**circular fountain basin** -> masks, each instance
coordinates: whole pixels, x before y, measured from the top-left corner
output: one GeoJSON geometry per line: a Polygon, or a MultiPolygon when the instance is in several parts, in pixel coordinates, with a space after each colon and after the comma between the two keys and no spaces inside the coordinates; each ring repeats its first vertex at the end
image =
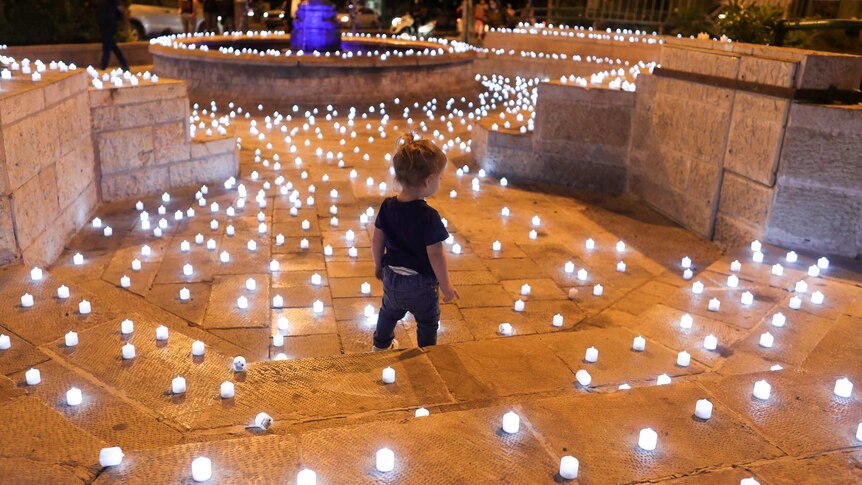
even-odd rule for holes
{"type": "Polygon", "coordinates": [[[248,107],[262,104],[268,109],[286,110],[294,105],[329,104],[340,106],[361,106],[399,99],[405,102],[474,94],[478,89],[471,66],[475,52],[442,42],[410,40],[380,37],[343,35],[341,50],[327,53],[306,53],[290,48],[290,35],[265,33],[256,35],[196,36],[189,37],[175,36],[153,39],[150,48],[154,62],[154,72],[160,76],[184,80],[188,86],[190,98],[197,102],[232,102],[248,107]]]}

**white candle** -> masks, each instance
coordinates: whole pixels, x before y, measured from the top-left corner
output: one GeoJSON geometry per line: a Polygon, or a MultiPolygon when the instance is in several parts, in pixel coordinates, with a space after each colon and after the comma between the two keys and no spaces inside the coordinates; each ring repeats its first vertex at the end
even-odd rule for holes
{"type": "Polygon", "coordinates": [[[775,264],[774,266],[773,264],[771,271],[772,275],[779,276],[783,275],[784,267],[779,264],[775,264]]]}
{"type": "Polygon", "coordinates": [[[511,434],[517,433],[519,431],[520,423],[520,419],[518,415],[511,411],[504,414],[502,428],[504,432],[511,434]]]}
{"type": "Polygon", "coordinates": [[[426,417],[430,415],[430,413],[428,409],[424,408],[417,408],[414,415],[416,417],[426,417]]]}
{"type": "Polygon", "coordinates": [[[247,309],[249,305],[248,300],[245,296],[240,296],[237,300],[237,307],[240,309],[247,309]]]}
{"type": "Polygon", "coordinates": [[[193,273],[193,266],[190,264],[185,264],[182,269],[183,275],[187,276],[191,276],[193,273]]]}
{"type": "Polygon", "coordinates": [[[221,264],[222,263],[228,263],[230,260],[230,254],[226,251],[222,251],[219,256],[221,264]]]}
{"type": "Polygon", "coordinates": [[[309,230],[310,228],[310,222],[306,219],[301,222],[301,228],[304,230],[309,230]]]}
{"type": "Polygon", "coordinates": [[[531,222],[534,227],[537,227],[541,225],[541,220],[539,216],[537,215],[536,215],[532,217],[531,222]]]}
{"type": "Polygon", "coordinates": [[[593,295],[596,296],[602,296],[603,294],[603,286],[600,284],[596,284],[593,288],[593,295]]]}
{"type": "Polygon", "coordinates": [[[591,382],[591,375],[586,370],[582,369],[576,372],[576,379],[581,386],[588,386],[591,382]]]}
{"type": "Polygon", "coordinates": [[[575,270],[575,266],[573,262],[569,261],[565,263],[564,268],[565,273],[570,274],[574,272],[575,270]]]}
{"type": "Polygon", "coordinates": [[[391,384],[395,382],[396,376],[395,370],[390,367],[385,367],[382,372],[382,379],[383,383],[387,384],[391,384]]]}
{"type": "Polygon", "coordinates": [[[764,332],[766,333],[761,334],[759,341],[759,346],[766,348],[772,348],[774,341],[774,337],[768,332],[764,332]]]}
{"type": "Polygon", "coordinates": [[[366,282],[363,282],[360,287],[360,291],[362,295],[363,294],[367,295],[371,293],[371,287],[370,283],[366,282]]]}
{"type": "Polygon", "coordinates": [[[172,381],[171,385],[171,389],[173,394],[181,394],[186,392],[186,380],[180,376],[176,376],[172,381]]]}
{"type": "Polygon", "coordinates": [[[134,332],[134,324],[132,320],[126,319],[121,322],[121,333],[125,335],[126,335],[130,334],[134,332]]]}
{"type": "Polygon", "coordinates": [[[521,288],[521,295],[525,296],[529,296],[531,293],[531,287],[530,285],[525,283],[521,288]]]}
{"type": "Polygon", "coordinates": [[[384,473],[392,471],[394,467],[395,456],[393,451],[387,448],[383,448],[378,450],[376,454],[376,469],[380,472],[384,472],[384,473]]]}
{"type": "Polygon", "coordinates": [[[792,296],[789,302],[789,308],[796,310],[800,309],[801,308],[802,300],[797,296],[792,296]]]}
{"type": "Polygon", "coordinates": [[[211,230],[215,231],[216,230],[217,230],[219,226],[219,222],[215,219],[211,221],[210,226],[211,230]]]}
{"type": "Polygon", "coordinates": [[[677,365],[681,367],[689,367],[691,358],[689,353],[685,351],[682,351],[678,353],[677,360],[677,365]]]}
{"type": "Polygon", "coordinates": [[[753,390],[753,396],[758,399],[763,400],[769,399],[771,392],[771,387],[764,379],[759,381],[755,382],[753,390]]]}
{"type": "Polygon", "coordinates": [[[692,262],[692,260],[687,256],[682,258],[681,263],[682,268],[685,269],[691,268],[692,262]]]}
{"type": "Polygon", "coordinates": [[[562,327],[564,322],[564,317],[560,314],[555,314],[552,318],[552,325],[556,327],[562,327]]]}
{"type": "Polygon", "coordinates": [[[84,258],[82,254],[80,253],[76,253],[73,257],[73,264],[76,265],[82,265],[84,262],[84,258]]]}
{"type": "Polygon", "coordinates": [[[252,278],[250,278],[246,280],[245,285],[247,290],[250,291],[255,291],[256,289],[256,281],[252,278]]]}
{"type": "Polygon", "coordinates": [[[348,249],[348,253],[349,257],[354,258],[358,257],[358,249],[355,247],[351,247],[348,249]]]}
{"type": "Polygon", "coordinates": [[[633,350],[638,351],[640,352],[645,350],[646,340],[642,336],[638,336],[633,339],[632,348],[633,350]]]}
{"type": "Polygon", "coordinates": [[[797,262],[798,258],[798,257],[797,253],[793,251],[789,251],[786,255],[785,259],[787,263],[793,263],[797,262]]]}
{"type": "Polygon", "coordinates": [[[245,372],[247,363],[246,360],[243,356],[237,356],[233,359],[232,366],[232,370],[235,372],[245,372]]]}
{"type": "Polygon", "coordinates": [[[180,247],[181,252],[189,252],[190,250],[190,245],[189,241],[182,241],[180,247]]]}
{"type": "Polygon", "coordinates": [[[701,419],[706,420],[710,419],[712,414],[713,406],[709,400],[705,399],[701,399],[696,402],[695,412],[695,416],[701,419]]]}
{"type": "Polygon", "coordinates": [[[857,428],[856,437],[857,440],[862,441],[862,422],[860,422],[857,428]]]}
{"type": "Polygon", "coordinates": [[[284,305],[284,298],[280,295],[275,295],[272,300],[272,307],[275,308],[282,308],[284,305]]]}
{"type": "Polygon", "coordinates": [[[77,406],[81,404],[83,399],[82,392],[80,389],[73,387],[67,391],[66,395],[66,399],[67,405],[72,406],[77,406]]]}
{"type": "Polygon", "coordinates": [[[190,298],[190,290],[186,288],[182,288],[179,293],[179,297],[181,301],[188,301],[190,298]]]}
{"type": "Polygon", "coordinates": [[[11,340],[9,336],[4,334],[0,334],[0,350],[7,350],[12,347],[11,346],[11,340]]]}
{"type": "Polygon", "coordinates": [[[197,457],[192,463],[192,479],[197,482],[207,481],[212,477],[211,460],[205,457],[197,457]]]}
{"type": "Polygon", "coordinates": [[[280,264],[278,260],[274,259],[270,261],[269,266],[270,272],[279,272],[280,270],[280,264]]]}
{"type": "Polygon", "coordinates": [[[834,388],[834,394],[840,397],[847,398],[851,397],[853,388],[853,383],[846,378],[841,378],[836,381],[834,388]]]}
{"type": "Polygon", "coordinates": [[[235,393],[235,387],[233,383],[228,381],[224,381],[220,386],[220,398],[226,399],[234,397],[235,393]]]}
{"type": "Polygon", "coordinates": [[[731,264],[729,269],[733,272],[737,272],[741,271],[741,264],[738,260],[734,260],[731,264]]]}
{"type": "Polygon", "coordinates": [[[25,372],[25,381],[27,385],[38,385],[41,381],[41,374],[39,370],[34,368],[32,368],[25,372]]]}
{"type": "Polygon", "coordinates": [[[120,279],[120,287],[123,288],[129,288],[131,285],[131,279],[127,275],[123,275],[120,279]]]}
{"type": "Polygon", "coordinates": [[[283,347],[284,345],[284,337],[281,333],[277,333],[272,336],[272,343],[273,347],[283,347]]]}
{"type": "Polygon", "coordinates": [[[689,329],[692,328],[693,322],[693,318],[690,314],[685,314],[681,317],[680,322],[680,327],[685,329],[689,329]]]}
{"type": "Polygon", "coordinates": [[[818,277],[820,274],[820,269],[817,265],[813,265],[809,267],[808,271],[808,275],[812,277],[818,277]]]}
{"type": "Polygon", "coordinates": [[[529,239],[533,240],[537,239],[538,233],[537,235],[537,231],[533,230],[532,229],[529,233],[529,239]]]}
{"type": "Polygon", "coordinates": [[[747,291],[741,295],[741,303],[744,305],[749,305],[753,304],[754,298],[753,294],[751,292],[747,291]]]}
{"type": "Polygon", "coordinates": [[[168,339],[169,337],[169,329],[163,325],[159,325],[161,326],[157,327],[155,333],[157,342],[158,341],[164,341],[168,339]]]}
{"type": "Polygon", "coordinates": [[[599,352],[597,351],[599,350],[594,347],[589,347],[587,350],[586,348],[584,360],[587,362],[594,363],[597,361],[599,352]]]}
{"type": "Polygon", "coordinates": [[[624,242],[622,241],[618,241],[616,245],[616,251],[619,252],[623,252],[626,250],[626,246],[624,242]]]}
{"type": "Polygon", "coordinates": [[[513,333],[513,328],[511,324],[509,323],[501,323],[499,326],[498,331],[500,335],[507,336],[511,336],[513,333]]]}
{"type": "Polygon", "coordinates": [[[109,447],[107,448],[103,448],[100,450],[99,457],[100,465],[103,467],[113,466],[117,466],[121,464],[124,455],[120,447],[109,447]]]}
{"type": "Polygon", "coordinates": [[[711,335],[706,336],[703,343],[703,347],[708,350],[714,351],[717,347],[718,343],[718,339],[714,335],[710,334],[711,335]]]}
{"type": "Polygon", "coordinates": [[[308,249],[309,247],[309,242],[307,239],[303,238],[300,242],[300,249],[308,249]]]}
{"type": "Polygon", "coordinates": [[[322,284],[322,278],[320,274],[316,273],[314,273],[311,277],[311,284],[317,286],[322,284]]]}
{"type": "Polygon", "coordinates": [[[97,217],[92,220],[92,225],[94,228],[98,228],[102,227],[102,220],[99,218],[97,217]]]}
{"type": "Polygon", "coordinates": [[[139,271],[141,269],[142,265],[141,261],[137,259],[133,259],[131,263],[131,269],[135,271],[139,271]]]}
{"type": "Polygon", "coordinates": [[[375,308],[374,306],[369,304],[365,306],[363,310],[365,318],[366,317],[373,317],[375,314],[375,308]]]}
{"type": "Polygon", "coordinates": [[[692,286],[692,292],[695,294],[701,294],[704,290],[704,284],[700,281],[695,281],[692,286]]]}
{"type": "Polygon", "coordinates": [[[248,251],[253,252],[257,251],[257,246],[258,248],[256,241],[252,240],[250,240],[249,242],[248,240],[247,247],[248,251]]]}
{"type": "Polygon", "coordinates": [[[492,244],[492,249],[494,252],[498,252],[501,251],[502,247],[501,242],[499,241],[494,241],[492,244]]]}
{"type": "Polygon", "coordinates": [[[324,305],[322,301],[318,300],[314,301],[312,307],[314,313],[318,314],[322,313],[324,309],[324,305]]]}
{"type": "Polygon", "coordinates": [[[738,286],[739,282],[739,278],[735,275],[729,275],[727,279],[727,286],[733,288],[739,287],[738,286]]]}
{"type": "Polygon", "coordinates": [[[759,240],[755,240],[751,242],[750,247],[750,248],[752,252],[756,252],[761,251],[762,247],[762,245],[760,241],[759,240]]]}
{"type": "Polygon", "coordinates": [[[683,277],[685,280],[689,280],[693,277],[693,273],[691,269],[685,269],[683,272],[683,277]]]}
{"type": "Polygon", "coordinates": [[[92,309],[91,303],[90,302],[86,300],[82,300],[79,304],[79,312],[80,314],[85,315],[90,313],[92,309]]]}
{"type": "Polygon", "coordinates": [[[657,444],[657,433],[650,428],[646,428],[641,430],[639,434],[638,445],[640,448],[646,451],[651,451],[655,449],[657,444]]]}
{"type": "Polygon", "coordinates": [[[712,298],[708,303],[708,310],[712,312],[718,312],[720,309],[720,301],[716,298],[712,298]]]}
{"type": "Polygon", "coordinates": [[[113,233],[113,231],[111,227],[110,226],[106,226],[103,231],[103,235],[106,237],[111,237],[113,233]]]}
{"type": "Polygon", "coordinates": [[[199,340],[197,340],[192,343],[192,356],[203,356],[205,353],[205,343],[199,340]]]}
{"type": "Polygon", "coordinates": [[[671,377],[666,374],[662,374],[657,377],[656,385],[667,385],[671,383],[671,377]]]}
{"type": "Polygon", "coordinates": [[[123,359],[128,360],[135,358],[136,354],[136,350],[134,345],[128,343],[123,345],[121,350],[123,359]]]}
{"type": "Polygon", "coordinates": [[[282,234],[278,234],[276,237],[276,245],[278,245],[280,246],[285,244],[285,236],[282,234]]]}
{"type": "Polygon", "coordinates": [[[757,263],[762,263],[764,259],[764,255],[761,251],[757,251],[753,253],[752,260],[757,263]]]}
{"type": "Polygon", "coordinates": [[[819,291],[815,291],[811,296],[811,302],[816,305],[821,305],[824,301],[824,295],[823,293],[819,291]]]}
{"type": "Polygon", "coordinates": [[[595,247],[595,242],[592,238],[588,238],[585,243],[585,248],[588,250],[593,250],[595,247]]]}
{"type": "Polygon", "coordinates": [[[204,237],[202,234],[198,233],[195,237],[195,243],[199,245],[204,243],[204,237]]]}
{"type": "Polygon", "coordinates": [[[620,261],[619,263],[618,261],[616,268],[617,272],[625,272],[626,270],[626,265],[624,262],[620,261]]]}
{"type": "Polygon", "coordinates": [[[565,456],[561,458],[559,473],[562,478],[567,480],[571,480],[577,478],[578,474],[579,465],[579,461],[572,456],[565,456]]]}
{"type": "Polygon", "coordinates": [[[70,290],[67,286],[63,285],[61,285],[57,290],[57,294],[59,299],[68,299],[70,296],[70,290]]]}
{"type": "Polygon", "coordinates": [[[805,281],[799,280],[801,281],[796,282],[794,289],[795,289],[795,292],[800,293],[806,293],[808,290],[808,285],[805,281]]]}
{"type": "Polygon", "coordinates": [[[829,267],[830,262],[829,262],[828,258],[824,257],[820,257],[817,262],[817,266],[821,269],[828,269],[829,267]]]}
{"type": "Polygon", "coordinates": [[[784,326],[786,322],[786,317],[780,312],[773,315],[772,320],[772,325],[776,327],[782,327],[784,326]]]}
{"type": "Polygon", "coordinates": [[[42,280],[43,276],[43,270],[37,267],[35,267],[31,270],[30,275],[32,280],[34,281],[38,281],[42,280]]]}
{"type": "Polygon", "coordinates": [[[25,293],[20,299],[22,307],[27,308],[32,307],[34,304],[34,297],[28,293],[25,293]]]}

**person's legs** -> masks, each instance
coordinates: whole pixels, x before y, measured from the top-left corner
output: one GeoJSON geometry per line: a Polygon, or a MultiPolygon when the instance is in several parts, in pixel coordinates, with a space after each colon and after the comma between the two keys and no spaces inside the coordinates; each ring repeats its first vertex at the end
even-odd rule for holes
{"type": "Polygon", "coordinates": [[[413,315],[417,325],[417,343],[420,348],[428,346],[436,345],[439,322],[441,312],[439,304],[439,286],[436,281],[430,282],[427,278],[422,289],[411,295],[405,303],[407,308],[413,315]]]}
{"type": "Polygon", "coordinates": [[[395,281],[399,276],[387,268],[384,271],[384,295],[382,299],[382,304],[378,316],[377,324],[373,339],[374,348],[379,349],[386,349],[390,347],[394,338],[394,330],[397,322],[405,316],[406,310],[401,303],[399,294],[395,281]]]}
{"type": "Polygon", "coordinates": [[[113,42],[113,34],[109,34],[108,32],[103,32],[102,39],[102,50],[101,69],[106,70],[110,59],[111,45],[113,42]]]}
{"type": "Polygon", "coordinates": [[[112,50],[117,58],[121,68],[125,71],[129,71],[129,66],[118,45],[112,36],[111,42],[112,46],[112,50]]]}

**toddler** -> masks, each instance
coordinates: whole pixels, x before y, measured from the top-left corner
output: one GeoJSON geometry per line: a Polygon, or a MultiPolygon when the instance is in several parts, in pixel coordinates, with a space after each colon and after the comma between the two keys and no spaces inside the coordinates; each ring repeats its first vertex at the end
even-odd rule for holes
{"type": "Polygon", "coordinates": [[[373,339],[373,350],[378,351],[398,347],[393,335],[396,324],[409,311],[416,319],[418,346],[423,347],[436,344],[440,313],[438,290],[442,289],[445,303],[459,297],[450,281],[442,242],[449,236],[438,212],[423,200],[437,192],[447,160],[441,149],[428,140],[415,138],[411,131],[399,139],[392,159],[396,178],[401,186],[400,193],[383,201],[377,215],[372,241],[372,249],[375,265],[375,276],[383,282],[384,294],[373,339]]]}

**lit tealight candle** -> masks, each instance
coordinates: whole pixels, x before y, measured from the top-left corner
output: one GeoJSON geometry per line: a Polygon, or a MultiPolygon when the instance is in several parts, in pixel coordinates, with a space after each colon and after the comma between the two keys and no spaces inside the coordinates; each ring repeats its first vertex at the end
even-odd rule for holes
{"type": "Polygon", "coordinates": [[[131,269],[135,271],[137,271],[141,270],[142,265],[141,261],[137,259],[133,259],[131,263],[131,269]]]}
{"type": "Polygon", "coordinates": [[[776,264],[772,266],[771,273],[772,275],[779,276],[783,275],[784,269],[780,264],[776,264]]]}
{"type": "Polygon", "coordinates": [[[186,301],[190,300],[190,290],[187,288],[182,288],[179,292],[179,297],[181,301],[186,301]]]}
{"type": "Polygon", "coordinates": [[[708,350],[712,351],[716,350],[718,343],[718,338],[711,334],[704,337],[703,347],[708,350]]]}
{"type": "Polygon", "coordinates": [[[708,311],[714,312],[718,312],[720,309],[720,305],[721,305],[720,301],[716,298],[712,298],[708,303],[708,311]]]}
{"type": "Polygon", "coordinates": [[[129,288],[131,285],[131,279],[127,275],[123,275],[120,279],[120,287],[123,288],[129,288]]]}
{"type": "Polygon", "coordinates": [[[681,266],[683,269],[687,269],[691,268],[692,262],[693,261],[687,256],[682,258],[681,262],[681,266]]]}
{"type": "Polygon", "coordinates": [[[748,291],[745,291],[741,296],[741,303],[744,305],[749,305],[753,304],[754,300],[754,297],[752,293],[748,291]]]}
{"type": "Polygon", "coordinates": [[[383,383],[387,384],[391,384],[395,382],[396,378],[396,374],[395,369],[389,367],[385,367],[382,372],[382,379],[383,383]]]}
{"type": "Polygon", "coordinates": [[[626,248],[626,246],[624,242],[622,241],[618,241],[616,244],[616,251],[619,252],[625,252],[626,248]]]}
{"type": "Polygon", "coordinates": [[[862,422],[860,422],[857,428],[856,437],[857,440],[862,441],[862,422]]]}
{"type": "Polygon", "coordinates": [[[172,379],[171,388],[173,394],[181,394],[186,392],[186,381],[183,377],[178,376],[172,379]]]}
{"type": "Polygon", "coordinates": [[[739,283],[739,278],[735,275],[729,275],[727,279],[727,286],[731,288],[735,288],[738,287],[739,283]]]}
{"type": "Polygon", "coordinates": [[[90,302],[86,300],[82,300],[79,304],[79,312],[81,315],[85,315],[89,314],[92,310],[92,306],[90,302]]]}
{"type": "Polygon", "coordinates": [[[645,350],[646,340],[642,336],[638,336],[633,339],[632,348],[634,350],[640,352],[645,350]]]}
{"type": "Polygon", "coordinates": [[[796,281],[794,288],[795,292],[800,293],[806,293],[808,290],[808,285],[805,281],[801,280],[797,282],[796,281]]]}
{"type": "Polygon", "coordinates": [[[766,348],[772,348],[774,341],[773,335],[768,332],[764,332],[766,333],[761,334],[759,341],[759,346],[766,348]]]}
{"type": "Polygon", "coordinates": [[[830,264],[829,260],[825,257],[820,257],[817,262],[817,266],[821,269],[828,269],[830,264]]]}
{"type": "Polygon", "coordinates": [[[752,256],[752,260],[757,263],[762,263],[764,259],[764,254],[759,251],[755,251],[752,256]]]}
{"type": "Polygon", "coordinates": [[[618,261],[616,268],[617,272],[625,272],[627,267],[625,263],[625,262],[620,261],[619,263],[618,261]]]}
{"type": "Polygon", "coordinates": [[[734,260],[731,264],[729,269],[733,272],[737,272],[741,271],[742,266],[740,262],[738,260],[734,260]]]}
{"type": "Polygon", "coordinates": [[[702,294],[704,290],[704,284],[700,281],[695,281],[692,286],[692,293],[697,294],[702,294]]]}
{"type": "Polygon", "coordinates": [[[711,418],[713,407],[712,403],[706,399],[701,399],[696,402],[695,412],[695,416],[703,420],[707,420],[711,418]]]}
{"type": "Polygon", "coordinates": [[[296,485],[317,485],[317,477],[315,472],[309,469],[302,469],[297,475],[296,485]]]}
{"type": "Polygon", "coordinates": [[[245,283],[246,289],[249,291],[255,291],[256,289],[256,281],[252,278],[248,278],[245,283]]]}
{"type": "Polygon", "coordinates": [[[646,428],[641,430],[639,434],[638,445],[640,448],[646,451],[651,451],[655,449],[657,445],[657,438],[658,436],[656,432],[650,428],[646,428]]]}
{"type": "Polygon", "coordinates": [[[190,250],[190,245],[189,241],[182,241],[180,247],[181,252],[189,252],[190,250]]]}
{"type": "Polygon", "coordinates": [[[564,319],[563,315],[559,314],[555,314],[552,318],[552,325],[556,327],[562,327],[564,322],[564,319]]]}
{"type": "Polygon", "coordinates": [[[383,448],[378,450],[376,454],[376,469],[380,472],[386,473],[387,472],[391,472],[394,468],[395,455],[393,451],[387,448],[383,448]]]}
{"type": "Polygon", "coordinates": [[[582,386],[588,386],[591,382],[591,375],[586,370],[582,369],[576,372],[576,379],[578,383],[582,386]]]}
{"type": "Polygon", "coordinates": [[[34,368],[32,368],[25,372],[25,380],[26,384],[31,386],[39,384],[41,381],[41,374],[39,370],[34,368]]]}
{"type": "Polygon", "coordinates": [[[671,377],[666,374],[662,374],[657,377],[656,385],[667,385],[671,383],[671,377]]]}
{"type": "Polygon", "coordinates": [[[525,296],[529,296],[531,293],[531,287],[530,285],[525,283],[521,288],[521,295],[525,296]]]}
{"type": "Polygon", "coordinates": [[[514,309],[516,312],[520,312],[524,311],[525,307],[525,303],[523,300],[519,299],[515,301],[514,305],[514,309]]]}
{"type": "Polygon", "coordinates": [[[685,269],[683,272],[683,279],[688,280],[690,280],[693,276],[693,271],[690,269],[685,269]]]}
{"type": "Polygon", "coordinates": [[[677,361],[677,365],[681,367],[689,367],[691,358],[689,353],[685,351],[678,352],[677,361]]]}
{"type": "Polygon", "coordinates": [[[158,341],[164,341],[168,339],[169,337],[169,329],[163,325],[160,325],[160,326],[156,328],[155,334],[157,342],[158,341]]]}
{"type": "Polygon", "coordinates": [[[76,253],[73,257],[73,264],[76,265],[82,265],[84,262],[84,258],[82,254],[80,253],[76,253]]]}
{"type": "Polygon", "coordinates": [[[584,360],[587,362],[593,363],[597,362],[599,351],[594,347],[590,347],[586,349],[585,354],[584,360]]]}
{"type": "Polygon", "coordinates": [[[27,308],[34,306],[34,298],[31,294],[27,293],[25,293],[20,299],[21,305],[22,307],[27,308]]]}
{"type": "Polygon", "coordinates": [[[129,343],[124,345],[123,345],[121,350],[123,359],[128,360],[135,358],[136,354],[136,350],[134,345],[129,343]]]}
{"type": "Polygon", "coordinates": [[[363,282],[360,286],[360,290],[361,294],[363,294],[367,295],[371,293],[372,289],[370,283],[366,282],[363,282]]]}
{"type": "Polygon", "coordinates": [[[197,457],[192,463],[192,477],[195,482],[209,481],[212,476],[212,468],[211,459],[204,457],[197,457]]]}
{"type": "Polygon", "coordinates": [[[771,392],[771,386],[764,379],[759,381],[755,382],[753,390],[753,396],[758,399],[763,400],[769,399],[771,392]]]}
{"type": "Polygon", "coordinates": [[[565,456],[561,458],[559,473],[562,478],[567,480],[571,480],[577,478],[578,474],[579,465],[579,461],[575,457],[571,456],[565,456]]]}
{"type": "Polygon", "coordinates": [[[113,231],[111,227],[110,226],[106,226],[103,231],[104,238],[105,237],[111,237],[113,233],[113,231]]]}
{"type": "Polygon", "coordinates": [[[314,273],[311,277],[311,284],[317,286],[322,284],[322,278],[320,274],[316,273],[314,273]]]}
{"type": "Polygon", "coordinates": [[[237,307],[240,309],[247,309],[249,305],[248,299],[244,296],[240,296],[237,300],[237,307]]]}
{"type": "Polygon", "coordinates": [[[31,279],[31,280],[36,281],[41,281],[43,277],[43,270],[37,267],[33,267],[30,273],[31,279]]]}
{"type": "Polygon", "coordinates": [[[692,328],[693,322],[693,317],[689,314],[683,314],[680,320],[680,327],[685,329],[689,329],[692,328]]]}
{"type": "Polygon", "coordinates": [[[588,238],[585,243],[585,247],[587,250],[591,250],[595,249],[595,242],[592,238],[588,238]]]}
{"type": "Polygon", "coordinates": [[[134,324],[132,320],[126,319],[121,322],[121,332],[123,335],[127,335],[133,333],[134,331],[134,324]]]}
{"type": "Polygon", "coordinates": [[[772,316],[772,325],[776,327],[782,327],[784,326],[786,322],[786,316],[779,312],[772,316]]]}
{"type": "Polygon", "coordinates": [[[509,336],[513,335],[513,330],[514,332],[512,325],[509,323],[505,322],[500,324],[498,330],[499,334],[505,336],[509,336]]]}
{"type": "Polygon", "coordinates": [[[811,302],[816,305],[820,305],[823,304],[824,300],[824,295],[821,291],[816,291],[812,293],[811,298],[811,302]]]}
{"type": "Polygon", "coordinates": [[[117,466],[121,464],[124,455],[120,447],[109,447],[107,448],[101,448],[99,455],[99,462],[102,467],[117,466]]]}
{"type": "Polygon", "coordinates": [[[785,259],[786,263],[790,263],[791,264],[797,262],[798,258],[798,257],[797,253],[793,251],[789,251],[786,255],[785,259]]]}
{"type": "Polygon", "coordinates": [[[511,411],[504,414],[503,419],[502,427],[503,431],[509,434],[513,434],[519,432],[520,423],[520,419],[518,415],[511,411]]]}
{"type": "Polygon", "coordinates": [[[67,391],[66,395],[66,399],[67,405],[72,406],[77,406],[81,404],[83,400],[82,391],[77,388],[73,387],[67,391]]]}
{"type": "Polygon", "coordinates": [[[797,296],[794,296],[790,298],[789,304],[789,308],[796,310],[800,309],[801,307],[802,302],[801,298],[797,296]]]}
{"type": "Polygon", "coordinates": [[[4,334],[0,334],[0,350],[7,350],[12,347],[11,346],[11,340],[9,336],[4,334]]]}
{"type": "Polygon", "coordinates": [[[324,309],[324,305],[322,301],[318,300],[317,300],[313,302],[312,308],[314,313],[318,314],[322,313],[324,309]]]}
{"type": "Polygon", "coordinates": [[[498,252],[501,251],[502,247],[501,242],[499,241],[494,241],[492,245],[492,249],[494,252],[498,252]]]}
{"type": "Polygon", "coordinates": [[[232,382],[226,381],[220,385],[220,397],[223,399],[228,399],[234,397],[235,393],[235,386],[232,382]]]}
{"type": "Polygon", "coordinates": [[[501,215],[504,217],[508,217],[510,214],[510,209],[507,207],[503,207],[501,210],[501,215]]]}
{"type": "Polygon", "coordinates": [[[533,230],[532,229],[529,233],[529,239],[533,240],[537,239],[538,235],[537,231],[533,230]]]}
{"type": "Polygon", "coordinates": [[[846,398],[850,398],[852,394],[853,386],[852,382],[845,378],[841,378],[836,381],[834,388],[834,394],[840,397],[846,398]]]}
{"type": "Polygon", "coordinates": [[[593,288],[593,295],[596,296],[602,296],[603,294],[603,286],[600,284],[596,284],[593,288]]]}
{"type": "Polygon", "coordinates": [[[67,286],[63,285],[61,285],[57,290],[57,295],[59,299],[68,299],[70,296],[70,290],[67,286]]]}
{"type": "Polygon", "coordinates": [[[811,277],[818,277],[820,274],[820,269],[817,265],[813,265],[809,267],[808,271],[808,275],[811,277]]]}

